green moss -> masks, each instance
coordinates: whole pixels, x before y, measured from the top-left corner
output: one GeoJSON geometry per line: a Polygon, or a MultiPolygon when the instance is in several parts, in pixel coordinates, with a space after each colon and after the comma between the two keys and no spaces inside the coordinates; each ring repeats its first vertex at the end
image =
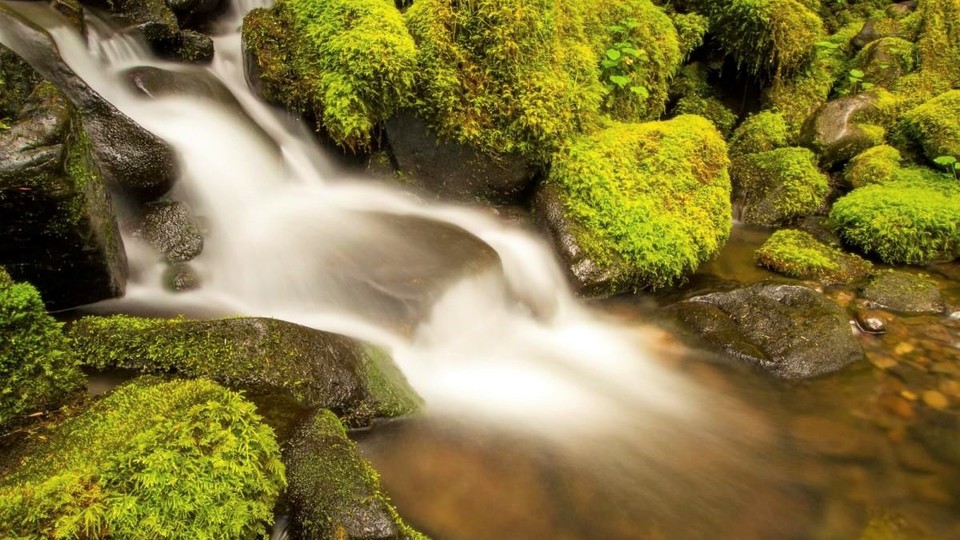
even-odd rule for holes
{"type": "Polygon", "coordinates": [[[426,540],[425,536],[413,530],[402,521],[382,490],[378,474],[360,454],[335,415],[323,409],[307,423],[284,453],[290,481],[289,496],[296,509],[297,525],[301,537],[323,539],[355,538],[365,522],[374,522],[382,526],[380,520],[386,515],[390,518],[399,533],[399,538],[410,540],[426,540]]]}
{"type": "Polygon", "coordinates": [[[844,170],[844,180],[853,187],[857,188],[872,184],[879,184],[888,182],[894,179],[894,174],[900,169],[901,155],[897,149],[888,145],[880,145],[869,149],[855,156],[846,166],[844,170]]]}
{"type": "Polygon", "coordinates": [[[572,140],[555,157],[548,181],[557,185],[577,241],[590,258],[602,265],[619,269],[619,282],[612,285],[663,287],[676,283],[719,250],[727,239],[731,225],[730,190],[725,143],[714,127],[705,119],[694,116],[681,116],[669,121],[640,124],[614,124],[604,130],[572,140]]]}
{"type": "Polygon", "coordinates": [[[114,368],[135,369],[145,373],[176,373],[182,376],[211,378],[226,385],[261,394],[284,393],[304,406],[333,408],[357,425],[367,423],[373,416],[394,416],[411,413],[419,407],[419,399],[384,353],[344,337],[270,319],[226,319],[207,321],[190,321],[183,319],[153,319],[119,315],[110,317],[86,317],[74,323],[69,334],[78,356],[85,364],[99,369],[114,368]]]}
{"type": "Polygon", "coordinates": [[[771,73],[779,76],[801,67],[813,52],[814,46],[820,39],[824,31],[823,23],[817,14],[796,0],[702,0],[700,3],[712,22],[711,29],[724,51],[735,59],[741,69],[753,74],[771,73]]]}
{"type": "Polygon", "coordinates": [[[33,89],[41,80],[40,76],[23,60],[10,50],[0,45],[0,124],[7,120],[7,124],[12,124],[13,120],[26,102],[33,89]]]}
{"type": "Polygon", "coordinates": [[[960,90],[954,90],[942,94],[905,113],[897,126],[897,132],[921,146],[927,158],[931,161],[941,156],[952,156],[960,159],[960,90]]]}
{"type": "Polygon", "coordinates": [[[59,406],[70,396],[84,387],[85,380],[61,330],[61,325],[46,313],[44,305],[37,290],[29,283],[14,283],[4,269],[0,268],[0,432],[24,421],[26,416],[32,413],[45,411],[59,406]]]}
{"type": "Polygon", "coordinates": [[[907,174],[890,183],[866,186],[853,191],[836,202],[830,214],[842,239],[848,244],[889,264],[922,264],[934,260],[955,258],[960,251],[960,185],[954,180],[920,169],[905,169],[907,174]]]}
{"type": "Polygon", "coordinates": [[[916,58],[916,48],[912,42],[897,37],[889,37],[876,40],[870,43],[855,56],[851,63],[851,68],[863,71],[862,83],[858,83],[858,88],[843,87],[842,93],[854,93],[863,88],[863,83],[889,88],[893,88],[902,76],[915,70],[917,65],[916,58]]]}
{"type": "Polygon", "coordinates": [[[736,114],[717,98],[710,96],[706,97],[688,96],[680,99],[674,107],[673,112],[679,115],[698,115],[710,120],[723,136],[729,135],[738,118],[736,114]]]}
{"type": "Polygon", "coordinates": [[[4,479],[0,491],[0,536],[7,538],[258,538],[271,519],[274,503],[285,484],[284,471],[272,431],[262,424],[253,406],[234,393],[207,381],[169,382],[146,381],[125,385],[81,414],[47,430],[15,470],[4,479]]]}
{"type": "Polygon", "coordinates": [[[919,51],[921,69],[929,78],[942,79],[948,85],[960,85],[960,22],[960,0],[924,0],[919,3],[917,8],[920,27],[917,45],[919,51]]]}
{"type": "Polygon", "coordinates": [[[687,57],[696,49],[702,45],[705,37],[709,29],[710,22],[709,18],[698,13],[693,12],[691,13],[685,13],[675,14],[672,18],[677,31],[681,55],[687,57]]]}
{"type": "Polygon", "coordinates": [[[821,243],[808,233],[796,230],[784,229],[775,232],[755,253],[755,259],[758,264],[773,271],[795,278],[820,280],[829,283],[846,283],[864,277],[871,271],[872,265],[858,256],[846,253],[836,248],[821,243]]]}
{"type": "Polygon", "coordinates": [[[734,132],[730,142],[730,156],[735,157],[747,154],[768,151],[790,146],[790,130],[785,118],[782,114],[769,111],[763,111],[747,118],[734,132]]]}
{"type": "Polygon", "coordinates": [[[742,156],[735,159],[731,170],[735,191],[744,202],[743,219],[746,223],[767,226],[775,226],[788,224],[802,217],[814,214],[822,208],[829,191],[828,178],[818,169],[815,154],[806,148],[788,147],[742,156]]]}
{"type": "Polygon", "coordinates": [[[248,15],[244,22],[244,35],[247,47],[257,55],[266,94],[271,98],[295,110],[312,113],[323,128],[340,145],[351,148],[369,146],[373,128],[406,102],[412,89],[416,70],[416,49],[399,12],[388,2],[381,0],[281,0],[272,12],[257,10],[248,15]]]}

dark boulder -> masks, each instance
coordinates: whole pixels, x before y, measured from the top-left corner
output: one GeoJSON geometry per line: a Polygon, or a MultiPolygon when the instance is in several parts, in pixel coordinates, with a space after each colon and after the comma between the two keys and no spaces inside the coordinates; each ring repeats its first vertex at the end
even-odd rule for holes
{"type": "Polygon", "coordinates": [[[204,241],[200,224],[193,216],[191,210],[183,203],[176,201],[156,201],[145,205],[139,220],[132,228],[132,235],[147,242],[169,263],[188,262],[202,253],[204,241]]]}
{"type": "Polygon", "coordinates": [[[213,16],[223,11],[229,3],[224,0],[167,0],[167,4],[176,16],[182,28],[194,28],[202,25],[213,16]]]}
{"type": "Polygon", "coordinates": [[[701,337],[706,344],[780,379],[804,379],[832,373],[863,358],[863,353],[852,333],[848,317],[837,304],[808,287],[770,282],[764,282],[731,291],[698,296],[668,307],[668,311],[681,327],[701,337]]]}
{"type": "Polygon", "coordinates": [[[858,114],[874,109],[876,98],[868,94],[861,94],[841,98],[828,102],[815,111],[802,127],[800,137],[801,145],[810,148],[820,156],[820,164],[828,170],[845,163],[858,154],[880,143],[883,139],[874,132],[857,121],[858,114]]]}
{"type": "Polygon", "coordinates": [[[479,152],[468,146],[451,141],[443,141],[427,126],[426,122],[409,111],[401,111],[386,122],[385,131],[390,150],[401,174],[412,183],[438,195],[442,198],[469,202],[484,201],[496,203],[506,203],[518,200],[530,184],[534,174],[532,167],[523,159],[512,156],[490,156],[479,152]]]}
{"type": "Polygon", "coordinates": [[[183,292],[198,289],[201,284],[201,278],[195,269],[190,265],[186,263],[174,263],[168,265],[164,271],[162,277],[164,288],[169,291],[174,292],[183,292]]]}
{"type": "Polygon", "coordinates": [[[84,129],[90,139],[96,159],[107,180],[123,194],[139,200],[153,200],[168,191],[178,176],[178,166],[174,152],[161,139],[144,129],[109,103],[91,88],[68,66],[61,60],[55,44],[46,32],[20,17],[6,5],[0,5],[0,22],[16,42],[12,44],[15,52],[24,59],[41,75],[59,88],[79,113],[84,129]]]}
{"type": "Polygon", "coordinates": [[[29,281],[40,290],[48,306],[56,310],[123,295],[127,273],[126,257],[118,229],[110,195],[94,160],[90,142],[66,99],[50,83],[40,83],[19,115],[19,120],[8,130],[0,131],[0,261],[15,279],[29,281]]]}
{"type": "Polygon", "coordinates": [[[23,60],[12,51],[0,45],[0,122],[16,117],[36,87],[42,80],[39,74],[34,70],[23,60]]]}

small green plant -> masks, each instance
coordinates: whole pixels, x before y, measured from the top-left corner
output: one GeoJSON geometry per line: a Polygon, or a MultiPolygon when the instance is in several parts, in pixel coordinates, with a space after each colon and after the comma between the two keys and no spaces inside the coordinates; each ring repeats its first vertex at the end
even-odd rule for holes
{"type": "Polygon", "coordinates": [[[868,91],[875,87],[873,83],[864,81],[865,74],[862,70],[856,69],[850,69],[847,74],[847,81],[849,86],[843,94],[856,94],[862,91],[868,91]]]}
{"type": "Polygon", "coordinates": [[[640,26],[640,22],[634,18],[629,18],[616,25],[610,26],[608,29],[615,42],[606,49],[601,65],[602,71],[602,79],[607,95],[607,107],[612,106],[618,92],[629,92],[635,94],[641,99],[646,99],[650,96],[649,89],[642,85],[632,84],[631,68],[636,62],[648,60],[648,53],[631,41],[631,32],[640,26]]]}
{"type": "Polygon", "coordinates": [[[960,179],[960,165],[957,158],[952,156],[947,155],[945,156],[939,156],[933,160],[935,164],[944,168],[948,176],[951,176],[955,179],[960,179]]]}

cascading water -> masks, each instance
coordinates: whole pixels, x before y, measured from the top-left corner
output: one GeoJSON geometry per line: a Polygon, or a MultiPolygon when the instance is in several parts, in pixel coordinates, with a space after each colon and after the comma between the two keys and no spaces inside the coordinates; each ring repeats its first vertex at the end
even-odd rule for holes
{"type": "MultiPolygon", "coordinates": [[[[92,307],[110,313],[138,308],[208,315],[238,314],[273,317],[372,341],[388,348],[411,383],[426,400],[428,414],[530,431],[591,455],[613,475],[632,475],[648,485],[669,477],[675,452],[708,446],[731,459],[752,436],[748,428],[739,429],[736,445],[722,434],[737,422],[723,412],[728,402],[709,396],[652,360],[656,348],[648,344],[649,331],[609,320],[578,304],[548,245],[534,234],[479,210],[425,202],[392,186],[346,172],[319,150],[312,135],[298,122],[259,101],[248,89],[243,72],[239,27],[243,12],[261,5],[242,1],[222,23],[214,62],[208,68],[187,67],[155,59],[132,37],[116,32],[103,21],[91,17],[86,40],[66,24],[43,24],[56,41],[63,58],[89,85],[128,116],[167,141],[179,155],[183,174],[171,197],[186,202],[209,223],[203,254],[194,261],[204,281],[200,290],[174,294],[163,290],[159,257],[134,239],[124,237],[133,273],[126,297],[92,307]],[[181,95],[146,97],[133,92],[123,71],[138,66],[205,73],[219,81],[233,97],[226,102],[181,95]],[[462,272],[463,259],[480,258],[492,248],[495,262],[473,272],[462,272]],[[434,241],[439,236],[466,247],[452,257],[450,245],[434,241]]],[[[710,493],[703,471],[683,489],[688,504],[710,493]]],[[[17,4],[14,9],[33,18],[45,7],[17,4]]],[[[0,42],[11,40],[0,29],[0,42]]]]}

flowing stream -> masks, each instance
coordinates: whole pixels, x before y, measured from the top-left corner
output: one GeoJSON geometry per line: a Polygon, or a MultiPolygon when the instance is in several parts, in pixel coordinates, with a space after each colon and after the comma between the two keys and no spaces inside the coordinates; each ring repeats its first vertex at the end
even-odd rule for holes
{"type": "MultiPolygon", "coordinates": [[[[244,75],[239,29],[243,14],[267,2],[237,0],[215,31],[216,59],[207,67],[184,66],[155,58],[136,38],[89,13],[85,38],[41,4],[8,3],[49,31],[65,60],[97,93],[176,149],[183,175],[169,197],[187,203],[205,222],[205,248],[193,263],[203,281],[199,290],[172,294],[162,287],[160,256],[134,238],[124,237],[132,273],[126,296],[90,307],[96,312],[179,313],[203,317],[239,314],[277,318],[374,342],[386,348],[427,404],[423,418],[375,428],[359,438],[392,491],[391,479],[401,478],[399,510],[416,509],[413,524],[444,538],[791,538],[808,536],[807,485],[783,484],[794,466],[783,466],[786,454],[772,427],[782,407],[770,389],[746,383],[747,393],[709,389],[701,380],[668,367],[683,351],[665,341],[662,332],[588,308],[575,297],[548,243],[538,234],[485,210],[432,202],[339,164],[301,121],[260,101],[250,90],[244,75]],[[147,66],[209,81],[224,90],[213,97],[173,93],[148,96],[134,90],[128,70],[147,66]],[[474,496],[497,503],[473,520],[444,505],[435,485],[455,486],[473,478],[474,496]],[[485,468],[456,467],[465,453],[474,452],[485,468]],[[743,405],[743,399],[762,404],[763,414],[743,405]],[[539,528],[546,515],[563,526],[539,528]],[[553,489],[564,493],[544,500],[544,493],[553,489]]],[[[0,43],[11,40],[0,28],[0,43]]]]}

